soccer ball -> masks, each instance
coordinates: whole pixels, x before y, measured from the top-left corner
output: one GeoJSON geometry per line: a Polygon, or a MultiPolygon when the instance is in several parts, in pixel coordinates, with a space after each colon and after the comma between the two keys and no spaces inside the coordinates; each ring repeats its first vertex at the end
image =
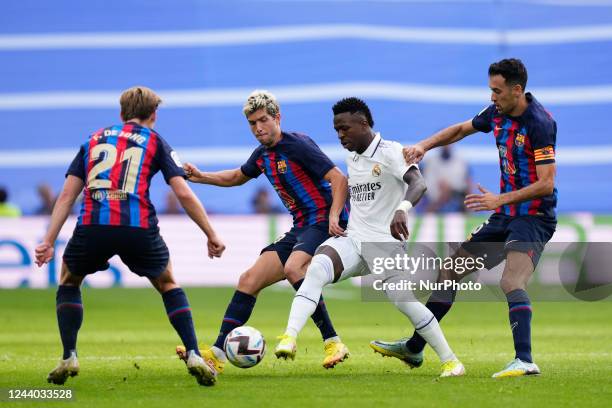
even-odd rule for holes
{"type": "Polygon", "coordinates": [[[227,336],[224,343],[224,350],[229,361],[235,366],[242,368],[249,368],[258,364],[264,357],[266,349],[266,345],[265,340],[262,335],[257,329],[247,326],[243,326],[233,329],[227,336]]]}

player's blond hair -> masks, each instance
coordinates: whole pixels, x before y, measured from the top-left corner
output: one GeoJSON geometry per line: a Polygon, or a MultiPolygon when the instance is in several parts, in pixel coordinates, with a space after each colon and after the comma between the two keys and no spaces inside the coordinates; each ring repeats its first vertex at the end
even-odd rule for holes
{"type": "Polygon", "coordinates": [[[248,97],[246,102],[243,107],[243,112],[247,117],[258,110],[265,109],[268,114],[274,117],[280,112],[280,108],[276,98],[273,94],[266,90],[255,90],[248,97]]]}
{"type": "Polygon", "coordinates": [[[151,89],[143,86],[135,86],[123,92],[120,98],[121,114],[121,118],[125,121],[132,119],[146,120],[155,112],[162,101],[160,97],[151,89]]]}

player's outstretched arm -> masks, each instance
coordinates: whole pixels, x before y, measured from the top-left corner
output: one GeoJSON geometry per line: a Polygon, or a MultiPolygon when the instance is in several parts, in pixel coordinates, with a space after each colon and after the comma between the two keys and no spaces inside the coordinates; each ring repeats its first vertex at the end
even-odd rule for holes
{"type": "Polygon", "coordinates": [[[462,139],[467,136],[477,132],[477,130],[473,127],[471,119],[464,122],[458,123],[448,127],[421,141],[414,145],[405,147],[403,150],[404,158],[408,164],[417,163],[423,158],[426,152],[436,147],[442,146],[454,143],[462,139]]]}
{"type": "Polygon", "coordinates": [[[190,163],[186,163],[183,167],[189,180],[193,182],[224,187],[229,187],[241,185],[250,180],[250,178],[244,174],[240,168],[215,172],[202,172],[194,165],[190,163]]]}
{"type": "Polygon", "coordinates": [[[330,209],[329,222],[329,234],[333,236],[342,236],[346,235],[343,228],[339,224],[339,219],[345,205],[348,193],[348,182],[346,177],[338,167],[334,167],[325,174],[324,179],[331,183],[332,195],[332,204],[330,209]]]}
{"type": "Polygon", "coordinates": [[[83,189],[84,183],[82,179],[72,175],[68,175],[66,179],[62,190],[57,199],[52,212],[51,218],[47,232],[41,243],[35,249],[36,263],[39,267],[48,262],[53,258],[54,252],[54,244],[61,229],[70,213],[76,199],[83,189]]]}
{"type": "Polygon", "coordinates": [[[204,232],[208,238],[208,255],[211,259],[214,257],[220,257],[226,247],[219,238],[210,223],[206,212],[202,204],[182,177],[177,176],[170,179],[169,183],[178,200],[189,216],[200,228],[204,232]]]}
{"type": "Polygon", "coordinates": [[[504,205],[515,204],[538,198],[552,194],[554,190],[554,182],[556,171],[556,167],[555,163],[536,165],[537,181],[529,185],[518,190],[497,195],[487,190],[479,184],[478,187],[482,194],[471,194],[467,195],[464,203],[467,208],[473,211],[481,211],[494,210],[504,205]]]}
{"type": "Polygon", "coordinates": [[[408,184],[408,189],[403,200],[396,210],[390,226],[390,230],[393,237],[403,241],[408,239],[409,233],[407,226],[407,212],[420,201],[427,189],[426,184],[422,175],[417,167],[411,167],[403,176],[404,181],[408,184]]]}

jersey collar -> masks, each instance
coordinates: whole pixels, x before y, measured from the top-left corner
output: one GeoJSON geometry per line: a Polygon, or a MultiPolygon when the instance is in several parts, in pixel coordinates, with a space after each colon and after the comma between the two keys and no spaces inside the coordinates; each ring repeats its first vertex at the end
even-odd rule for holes
{"type": "Polygon", "coordinates": [[[378,131],[372,141],[368,147],[361,155],[367,157],[372,158],[375,153],[382,139],[379,132],[378,131]]]}

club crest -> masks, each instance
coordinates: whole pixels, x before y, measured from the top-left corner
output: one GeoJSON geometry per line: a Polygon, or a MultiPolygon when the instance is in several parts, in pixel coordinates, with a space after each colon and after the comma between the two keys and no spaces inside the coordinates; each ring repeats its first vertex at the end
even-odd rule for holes
{"type": "Polygon", "coordinates": [[[378,177],[380,176],[382,172],[381,168],[379,164],[375,164],[372,170],[372,175],[376,177],[378,177]]]}

